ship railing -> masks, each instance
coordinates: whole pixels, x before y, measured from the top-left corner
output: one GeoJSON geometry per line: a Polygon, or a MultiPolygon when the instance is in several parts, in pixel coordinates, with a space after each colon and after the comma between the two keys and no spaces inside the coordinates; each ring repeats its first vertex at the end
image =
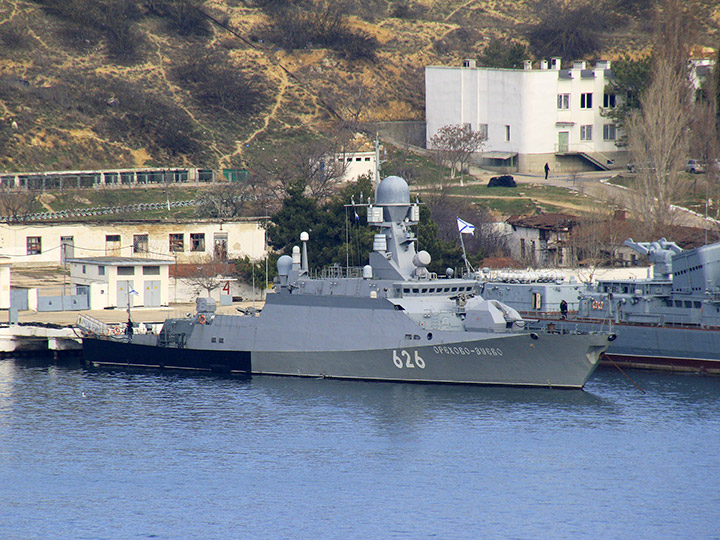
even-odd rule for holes
{"type": "Polygon", "coordinates": [[[111,326],[86,314],[79,314],[76,324],[83,332],[96,335],[108,336],[113,334],[111,326]]]}
{"type": "Polygon", "coordinates": [[[362,278],[363,267],[347,267],[339,265],[333,265],[328,267],[323,268],[319,273],[315,272],[315,278],[325,279],[332,278],[330,279],[347,278],[362,278]]]}

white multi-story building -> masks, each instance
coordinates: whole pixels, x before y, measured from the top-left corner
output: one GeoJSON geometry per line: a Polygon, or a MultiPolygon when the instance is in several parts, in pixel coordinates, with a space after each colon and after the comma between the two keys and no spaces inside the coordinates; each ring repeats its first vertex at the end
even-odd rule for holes
{"type": "Polygon", "coordinates": [[[599,61],[591,68],[584,62],[574,62],[572,69],[561,69],[561,58],[552,58],[550,63],[543,59],[535,69],[531,61],[526,61],[523,69],[509,69],[477,67],[474,60],[465,60],[462,67],[426,66],[426,115],[428,148],[434,134],[444,125],[464,125],[487,136],[481,155],[483,163],[520,171],[542,173],[547,162],[552,172],[570,172],[587,169],[600,169],[624,163],[626,154],[614,144],[620,134],[612,120],[602,113],[615,105],[615,96],[606,92],[607,81],[611,74],[609,61],[599,61]]]}

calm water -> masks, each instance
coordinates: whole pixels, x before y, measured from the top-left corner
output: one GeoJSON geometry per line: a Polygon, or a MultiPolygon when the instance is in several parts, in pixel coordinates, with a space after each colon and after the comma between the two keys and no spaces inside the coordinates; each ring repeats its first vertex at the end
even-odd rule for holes
{"type": "Polygon", "coordinates": [[[0,359],[0,539],[94,538],[443,539],[484,538],[701,539],[720,538],[720,378],[631,372],[647,393],[643,395],[618,372],[606,369],[596,373],[584,392],[350,382],[259,377],[248,379],[91,370],[0,359]]]}

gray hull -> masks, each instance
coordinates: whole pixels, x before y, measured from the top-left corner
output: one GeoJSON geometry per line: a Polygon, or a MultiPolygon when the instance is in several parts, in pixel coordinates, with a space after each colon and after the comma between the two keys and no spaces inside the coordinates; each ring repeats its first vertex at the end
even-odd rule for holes
{"type": "Polygon", "coordinates": [[[600,355],[607,345],[607,337],[595,335],[590,344],[587,335],[563,336],[552,334],[540,334],[536,340],[526,334],[492,339],[388,349],[287,352],[273,351],[252,353],[252,374],[262,374],[391,381],[533,386],[565,388],[582,388],[597,365],[600,355]],[[558,354],[558,347],[562,347],[562,354],[558,354]]]}
{"type": "Polygon", "coordinates": [[[720,329],[638,325],[614,323],[610,329],[607,322],[575,320],[552,321],[556,328],[574,331],[612,331],[617,337],[611,343],[604,355],[613,362],[635,368],[720,374],[720,329]]]}

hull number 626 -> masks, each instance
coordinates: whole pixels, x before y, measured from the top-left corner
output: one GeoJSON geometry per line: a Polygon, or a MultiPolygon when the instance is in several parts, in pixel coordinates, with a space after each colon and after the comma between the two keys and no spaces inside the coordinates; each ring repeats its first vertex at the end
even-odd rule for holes
{"type": "Polygon", "coordinates": [[[425,362],[416,350],[413,354],[406,350],[393,350],[393,362],[396,367],[401,369],[404,368],[418,368],[425,369],[425,362]]]}

